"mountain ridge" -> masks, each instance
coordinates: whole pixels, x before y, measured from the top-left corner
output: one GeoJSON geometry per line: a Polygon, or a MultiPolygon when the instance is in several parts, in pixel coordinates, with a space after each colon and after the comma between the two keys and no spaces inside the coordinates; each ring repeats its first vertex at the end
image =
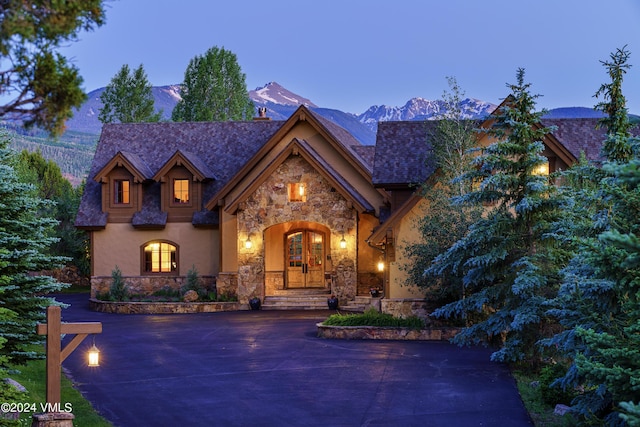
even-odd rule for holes
{"type": "MultiPolygon", "coordinates": [[[[373,105],[360,114],[347,113],[337,109],[321,107],[304,97],[290,91],[274,81],[247,92],[256,107],[267,107],[267,116],[274,120],[286,120],[300,105],[304,105],[346,129],[364,145],[374,145],[378,122],[394,120],[427,120],[435,118],[445,112],[445,103],[441,100],[430,100],[419,97],[410,98],[403,106],[373,105]]],[[[73,117],[67,121],[67,129],[71,131],[99,135],[103,124],[98,119],[99,112],[102,107],[100,97],[105,87],[89,91],[87,100],[80,108],[75,110],[73,117]]],[[[180,99],[180,84],[161,86],[153,86],[152,90],[156,111],[162,111],[162,120],[170,120],[172,110],[180,99]]],[[[467,98],[462,101],[460,107],[466,119],[481,119],[491,113],[498,105],[474,98],[467,98]]],[[[567,107],[550,110],[545,117],[550,118],[601,117],[602,113],[586,107],[567,107]]]]}

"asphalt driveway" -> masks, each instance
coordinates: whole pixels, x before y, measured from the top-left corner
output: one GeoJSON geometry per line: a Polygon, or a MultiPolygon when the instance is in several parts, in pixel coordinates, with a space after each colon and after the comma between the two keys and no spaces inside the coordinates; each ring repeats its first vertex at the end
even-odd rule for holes
{"type": "Polygon", "coordinates": [[[103,333],[94,338],[101,351],[101,367],[86,368],[85,351],[94,342],[88,338],[63,364],[80,390],[101,414],[117,426],[507,426],[532,426],[507,367],[489,361],[489,351],[481,348],[460,348],[444,342],[358,341],[317,339],[315,325],[330,313],[319,311],[254,311],[177,315],[122,315],[98,313],[89,310],[85,295],[63,295],[57,299],[72,305],[61,313],[63,322],[98,321],[103,322],[103,333]]]}

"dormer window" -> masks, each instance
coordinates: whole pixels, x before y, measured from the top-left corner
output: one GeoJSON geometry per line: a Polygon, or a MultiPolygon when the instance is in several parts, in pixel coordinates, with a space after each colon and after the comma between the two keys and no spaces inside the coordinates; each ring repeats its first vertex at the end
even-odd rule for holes
{"type": "Polygon", "coordinates": [[[306,202],[306,187],[304,183],[290,183],[288,187],[289,202],[306,202]]]}
{"type": "Polygon", "coordinates": [[[189,179],[173,179],[173,204],[187,204],[190,202],[189,179]]]}
{"type": "Polygon", "coordinates": [[[130,187],[131,183],[130,180],[115,179],[114,182],[114,201],[113,199],[114,204],[119,205],[130,204],[130,187]]]}

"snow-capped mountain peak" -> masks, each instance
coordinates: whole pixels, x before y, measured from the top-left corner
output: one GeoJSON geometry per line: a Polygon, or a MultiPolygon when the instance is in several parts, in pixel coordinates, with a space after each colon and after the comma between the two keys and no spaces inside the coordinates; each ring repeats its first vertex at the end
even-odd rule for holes
{"type": "Polygon", "coordinates": [[[283,87],[276,82],[273,81],[268,83],[264,87],[259,87],[254,90],[249,91],[249,96],[256,105],[263,105],[269,103],[281,105],[297,106],[304,105],[310,107],[318,107],[308,99],[293,93],[283,87]]]}

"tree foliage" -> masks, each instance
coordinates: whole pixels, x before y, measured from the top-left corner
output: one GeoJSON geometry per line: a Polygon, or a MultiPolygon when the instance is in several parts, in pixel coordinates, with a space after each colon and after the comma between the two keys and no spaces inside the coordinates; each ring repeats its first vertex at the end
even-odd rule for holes
{"type": "Polygon", "coordinates": [[[434,163],[426,165],[428,169],[438,170],[422,187],[422,194],[429,209],[417,221],[416,225],[421,237],[418,242],[406,244],[403,249],[407,262],[400,267],[407,272],[406,285],[419,285],[426,290],[428,298],[434,302],[448,302],[461,296],[461,278],[453,275],[445,277],[433,277],[425,273],[435,257],[448,249],[452,243],[466,235],[469,226],[479,218],[481,210],[476,207],[453,207],[450,197],[463,195],[472,188],[467,184],[461,181],[452,184],[453,179],[469,171],[472,167],[473,155],[471,151],[478,144],[475,129],[476,123],[465,118],[462,109],[463,92],[454,77],[447,78],[449,89],[442,94],[443,114],[436,116],[437,122],[425,122],[429,127],[425,126],[425,143],[430,145],[430,153],[427,157],[428,161],[434,163]]]}
{"type": "Polygon", "coordinates": [[[44,309],[54,302],[45,294],[62,289],[62,285],[50,277],[34,274],[39,271],[52,269],[64,263],[65,259],[48,253],[48,248],[57,241],[52,235],[52,230],[58,222],[46,215],[52,202],[39,198],[35,193],[33,186],[20,181],[14,167],[16,162],[14,153],[7,148],[8,142],[6,134],[0,134],[0,308],[3,314],[0,318],[0,339],[6,340],[0,351],[0,357],[5,356],[4,363],[23,363],[36,356],[30,347],[33,343],[42,342],[42,338],[35,333],[36,322],[44,320],[44,309]]]}
{"type": "Polygon", "coordinates": [[[555,382],[558,387],[583,390],[572,403],[572,409],[583,424],[622,425],[625,419],[630,425],[637,416],[640,388],[640,290],[640,244],[637,237],[640,229],[638,214],[640,210],[640,163],[637,150],[637,140],[631,137],[624,96],[621,91],[623,75],[628,68],[629,53],[623,47],[611,55],[612,62],[603,62],[613,82],[601,86],[595,96],[605,95],[607,102],[601,102],[597,107],[609,115],[601,122],[608,128],[602,151],[607,158],[601,170],[594,173],[594,167],[570,170],[569,187],[563,191],[578,209],[573,209],[572,218],[583,217],[577,224],[566,223],[563,234],[574,236],[575,255],[563,272],[563,282],[549,312],[562,324],[564,330],[542,343],[557,351],[558,357],[570,361],[569,371],[555,382]]]}
{"type": "Polygon", "coordinates": [[[42,213],[55,219],[59,223],[52,231],[57,241],[50,246],[48,253],[67,257],[79,270],[82,274],[89,275],[89,242],[87,233],[74,227],[75,219],[84,188],[84,184],[74,188],[68,180],[62,176],[61,170],[54,161],[45,159],[39,151],[33,152],[24,150],[18,154],[15,167],[21,181],[31,184],[38,197],[52,201],[42,213]]]}
{"type": "Polygon", "coordinates": [[[27,126],[36,125],[45,129],[55,135],[63,133],[65,120],[71,117],[73,107],[79,107],[86,97],[81,88],[82,79],[77,68],[56,51],[62,44],[75,41],[79,31],[91,30],[103,24],[104,20],[103,0],[72,0],[57,2],[37,0],[2,0],[0,4],[0,56],[3,60],[0,64],[0,94],[3,100],[0,110],[0,118],[10,118],[22,120],[27,126]]]}
{"type": "Polygon", "coordinates": [[[245,75],[241,70],[235,54],[223,48],[213,47],[203,55],[194,57],[189,63],[185,72],[184,81],[181,87],[181,99],[172,112],[172,120],[177,122],[182,121],[212,121],[249,120],[254,115],[254,106],[248,95],[245,80],[245,75]]]}
{"type": "Polygon", "coordinates": [[[147,77],[142,64],[131,73],[126,63],[111,80],[100,97],[104,107],[100,110],[98,118],[103,123],[126,123],[157,122],[161,119],[162,112],[155,112],[154,101],[152,90],[152,86],[148,81],[147,77]]]}
{"type": "Polygon", "coordinates": [[[442,317],[464,319],[468,325],[453,340],[460,344],[500,344],[501,348],[492,355],[492,360],[505,361],[527,360],[538,363],[541,357],[534,344],[539,338],[547,322],[543,306],[548,294],[557,284],[558,278],[554,271],[562,253],[556,250],[554,239],[547,239],[549,224],[558,213],[554,189],[547,176],[535,174],[535,169],[547,161],[541,154],[544,148],[543,138],[552,130],[541,125],[540,118],[543,113],[534,111],[536,96],[529,93],[530,84],[524,82],[524,69],[518,69],[516,84],[508,85],[512,93],[495,114],[493,125],[485,131],[495,142],[484,149],[475,159],[475,167],[457,179],[474,186],[474,190],[453,199],[460,206],[485,206],[486,210],[482,217],[471,225],[467,234],[436,258],[427,272],[435,276],[461,276],[464,292],[461,298],[438,309],[434,314],[442,317]]]}

